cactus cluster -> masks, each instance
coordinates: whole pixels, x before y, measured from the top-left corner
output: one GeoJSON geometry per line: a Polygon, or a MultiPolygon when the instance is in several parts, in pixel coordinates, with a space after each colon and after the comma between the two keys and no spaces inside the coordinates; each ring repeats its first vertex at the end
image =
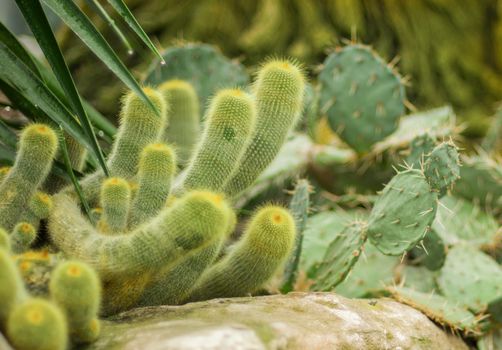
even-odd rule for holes
{"type": "Polygon", "coordinates": [[[243,296],[257,291],[268,282],[291,254],[296,238],[296,224],[289,210],[280,205],[264,204],[251,215],[239,241],[225,254],[226,243],[235,230],[238,219],[233,207],[242,191],[249,187],[276,156],[297,122],[302,111],[305,79],[301,66],[287,60],[270,60],[261,67],[250,92],[240,88],[221,89],[214,94],[203,118],[199,117],[200,104],[197,89],[190,82],[172,79],[155,88],[144,88],[145,93],[157,108],[158,114],[133,93],[124,96],[119,128],[107,160],[110,176],[106,176],[101,169],[80,178],[80,190],[70,185],[50,195],[37,191],[44,187],[58,146],[57,134],[47,125],[31,124],[22,131],[17,159],[12,168],[3,170],[0,188],[0,241],[2,246],[1,293],[6,303],[1,309],[1,327],[10,342],[18,349],[64,349],[70,341],[75,344],[93,342],[100,333],[99,317],[113,314],[137,306],[176,304],[219,297],[243,296]],[[40,246],[59,263],[46,265],[50,279],[33,273],[30,256],[39,254],[40,246]],[[37,237],[41,220],[49,238],[37,237]],[[83,201],[92,209],[87,213],[83,201]],[[38,287],[31,288],[33,278],[38,287]],[[37,248],[31,247],[38,238],[37,248]],[[28,340],[21,334],[31,334],[28,340]]]}

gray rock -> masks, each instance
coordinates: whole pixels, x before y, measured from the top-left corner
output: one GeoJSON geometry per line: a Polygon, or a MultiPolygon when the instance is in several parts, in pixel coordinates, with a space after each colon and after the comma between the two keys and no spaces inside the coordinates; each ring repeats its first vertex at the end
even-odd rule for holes
{"type": "Polygon", "coordinates": [[[347,350],[356,349],[381,350],[429,349],[440,350],[469,349],[461,340],[448,332],[443,331],[419,311],[389,299],[348,299],[332,293],[293,293],[286,295],[224,299],[193,303],[181,306],[166,306],[139,308],[118,315],[103,322],[103,332],[99,340],[85,349],[90,350],[217,350],[260,350],[285,349],[297,350],[336,349],[347,350]]]}

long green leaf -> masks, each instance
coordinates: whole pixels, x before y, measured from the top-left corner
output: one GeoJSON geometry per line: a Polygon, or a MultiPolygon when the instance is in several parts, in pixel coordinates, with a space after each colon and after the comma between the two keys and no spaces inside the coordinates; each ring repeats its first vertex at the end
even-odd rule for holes
{"type": "Polygon", "coordinates": [[[17,138],[16,134],[8,126],[4,121],[0,119],[0,143],[2,143],[9,147],[16,149],[17,138]]]}
{"type": "Polygon", "coordinates": [[[40,77],[40,72],[39,72],[35,63],[30,55],[21,44],[13,34],[0,22],[0,41],[5,45],[20,59],[36,74],[40,77]]]}
{"type": "Polygon", "coordinates": [[[61,124],[70,135],[80,141],[88,148],[92,148],[87,137],[78,123],[72,114],[56,96],[49,90],[44,82],[39,78],[11,51],[0,41],[0,80],[4,80],[8,84],[16,88],[20,94],[26,98],[34,106],[39,108],[52,120],[57,124],[61,124]]]}
{"type": "Polygon", "coordinates": [[[0,165],[11,165],[14,163],[15,157],[15,150],[8,146],[4,145],[0,143],[0,165]]]}
{"type": "Polygon", "coordinates": [[[164,59],[153,43],[151,41],[129,9],[126,5],[122,0],[107,0],[111,5],[144,43],[160,60],[161,64],[165,63],[164,59]]]}
{"type": "Polygon", "coordinates": [[[87,0],[91,7],[93,7],[98,14],[112,29],[112,30],[127,49],[128,54],[132,55],[133,51],[132,47],[127,39],[120,29],[115,23],[115,21],[111,18],[103,7],[98,0],[87,0]]]}
{"type": "MultiPolygon", "coordinates": [[[[43,0],[80,38],[90,49],[99,58],[108,66],[108,68],[132,90],[146,102],[156,113],[160,113],[141,88],[128,69],[124,65],[107,42],[84,13],[78,7],[73,1],[51,0],[43,0]]],[[[34,1],[32,0],[22,0],[25,1],[34,1]]]]}
{"type": "Polygon", "coordinates": [[[73,110],[78,117],[87,137],[92,150],[97,158],[105,174],[108,175],[108,171],[104,157],[89,119],[84,109],[75,85],[57,42],[39,0],[15,0],[45,56],[49,63],[73,110]]]}

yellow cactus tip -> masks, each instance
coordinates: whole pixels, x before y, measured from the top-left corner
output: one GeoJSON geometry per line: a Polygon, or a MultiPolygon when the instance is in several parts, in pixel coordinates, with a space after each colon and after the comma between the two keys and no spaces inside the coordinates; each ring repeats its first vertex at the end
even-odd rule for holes
{"type": "Polygon", "coordinates": [[[283,222],[284,218],[283,214],[279,212],[277,212],[272,214],[272,221],[276,224],[281,224],[283,222]]]}
{"type": "Polygon", "coordinates": [[[39,200],[44,203],[49,203],[50,201],[50,196],[48,194],[44,193],[40,193],[38,194],[37,195],[39,200]]]}
{"type": "Polygon", "coordinates": [[[81,268],[78,266],[73,264],[68,267],[67,272],[68,276],[75,277],[79,277],[81,274],[81,268]]]}
{"type": "Polygon", "coordinates": [[[30,269],[31,265],[31,263],[26,261],[23,261],[19,266],[20,270],[23,272],[28,271],[30,269]]]}
{"type": "Polygon", "coordinates": [[[241,89],[237,89],[238,88],[234,89],[229,89],[228,92],[229,95],[237,97],[240,97],[244,95],[244,93],[241,89]]]}
{"type": "Polygon", "coordinates": [[[42,312],[37,308],[33,308],[35,309],[28,310],[26,317],[28,322],[32,324],[36,325],[40,324],[43,320],[44,318],[42,312]]]}
{"type": "Polygon", "coordinates": [[[45,133],[48,132],[49,128],[47,126],[43,125],[38,125],[36,128],[37,131],[41,133],[45,133]]]}
{"type": "Polygon", "coordinates": [[[152,88],[152,87],[146,86],[148,87],[144,87],[143,90],[146,95],[147,93],[147,95],[156,93],[155,89],[152,88]]]}
{"type": "Polygon", "coordinates": [[[174,80],[170,80],[164,83],[160,86],[160,89],[166,89],[181,88],[185,88],[191,85],[187,82],[183,80],[179,79],[172,79],[174,80]]]}
{"type": "Polygon", "coordinates": [[[30,224],[26,223],[22,223],[20,227],[21,232],[24,234],[26,234],[31,233],[32,230],[32,226],[30,224]]]}

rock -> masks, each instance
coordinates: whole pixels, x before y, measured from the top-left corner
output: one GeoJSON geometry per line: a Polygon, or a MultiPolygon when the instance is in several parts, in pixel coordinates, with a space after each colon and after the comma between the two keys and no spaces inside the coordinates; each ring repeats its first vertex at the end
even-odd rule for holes
{"type": "Polygon", "coordinates": [[[252,350],[341,349],[345,350],[358,349],[414,349],[421,350],[430,349],[439,350],[468,349],[462,340],[442,330],[419,311],[389,299],[348,299],[332,293],[292,293],[285,295],[223,299],[193,303],[181,306],[165,306],[138,308],[115,316],[103,322],[103,332],[99,340],[85,349],[90,350],[144,350],[252,350]]]}

